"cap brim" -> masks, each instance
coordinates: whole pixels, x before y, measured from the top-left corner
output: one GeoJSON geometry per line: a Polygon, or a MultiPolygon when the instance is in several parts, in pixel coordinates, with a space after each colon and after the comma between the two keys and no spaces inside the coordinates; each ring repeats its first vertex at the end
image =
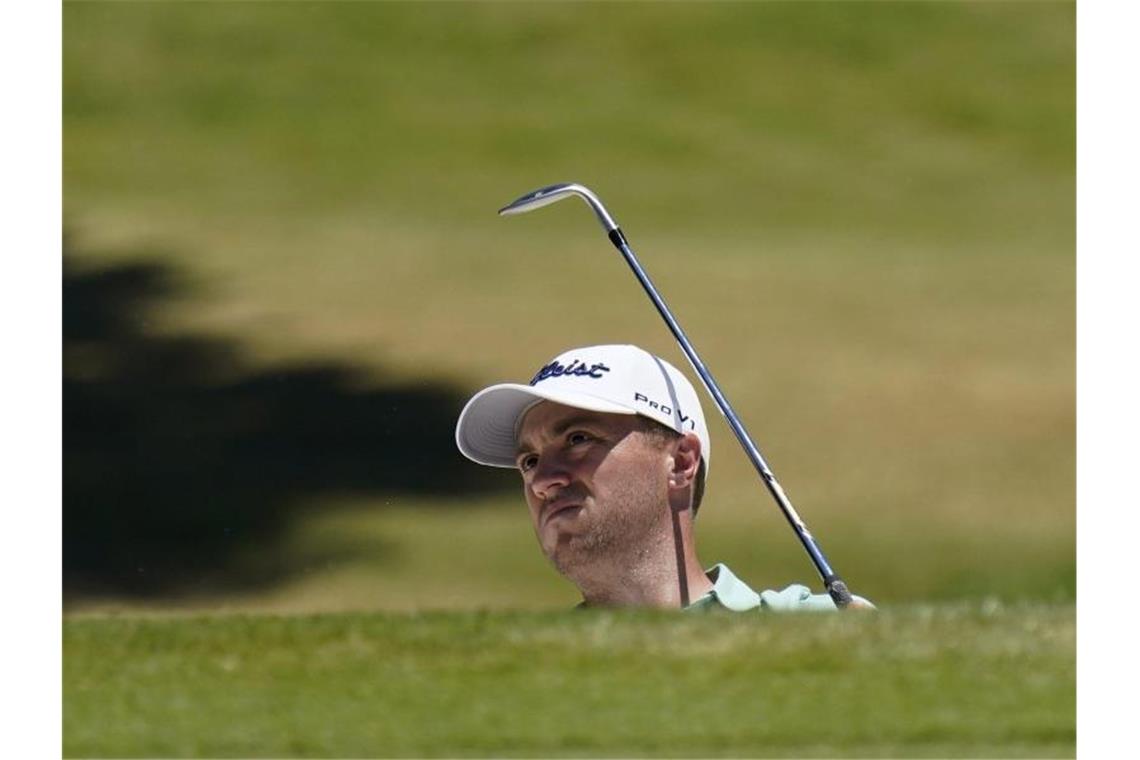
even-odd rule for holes
{"type": "Polygon", "coordinates": [[[515,384],[499,384],[484,389],[470,399],[460,414],[456,429],[456,441],[459,449],[469,459],[484,465],[512,468],[516,466],[518,428],[523,416],[534,405],[543,401],[550,401],[572,407],[603,413],[636,414],[636,410],[605,399],[578,392],[541,391],[529,385],[515,384]]]}

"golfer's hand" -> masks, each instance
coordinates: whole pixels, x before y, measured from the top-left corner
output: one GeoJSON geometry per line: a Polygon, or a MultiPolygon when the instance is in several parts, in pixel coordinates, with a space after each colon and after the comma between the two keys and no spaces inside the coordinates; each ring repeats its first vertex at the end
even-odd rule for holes
{"type": "Polygon", "coordinates": [[[852,600],[847,604],[847,609],[854,610],[876,610],[877,608],[872,602],[862,597],[852,594],[852,600]]]}

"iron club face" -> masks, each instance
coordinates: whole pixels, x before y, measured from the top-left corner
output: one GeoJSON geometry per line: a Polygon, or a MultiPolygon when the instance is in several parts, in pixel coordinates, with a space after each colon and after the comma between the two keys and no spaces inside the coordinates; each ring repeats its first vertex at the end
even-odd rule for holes
{"type": "Polygon", "coordinates": [[[593,211],[607,233],[616,230],[618,226],[595,194],[584,186],[574,183],[561,183],[544,187],[522,196],[498,211],[499,215],[511,215],[525,213],[573,196],[580,197],[593,211]]]}

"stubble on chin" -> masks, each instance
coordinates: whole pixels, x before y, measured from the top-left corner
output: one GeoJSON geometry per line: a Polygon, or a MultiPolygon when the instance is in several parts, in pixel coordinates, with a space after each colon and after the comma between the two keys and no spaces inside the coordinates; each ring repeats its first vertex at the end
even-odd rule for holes
{"type": "MultiPolygon", "coordinates": [[[[624,571],[653,541],[653,537],[659,528],[652,504],[644,503],[633,505],[625,502],[620,509],[613,508],[607,513],[595,512],[587,517],[591,522],[585,530],[560,534],[547,552],[547,556],[559,573],[573,581],[583,581],[598,575],[624,571]]],[[[591,509],[598,510],[598,505],[594,504],[591,509]]]]}
{"type": "Polygon", "coordinates": [[[614,548],[617,543],[616,538],[606,525],[594,530],[575,534],[563,533],[557,536],[553,546],[547,552],[547,556],[555,567],[562,575],[572,578],[587,568],[595,567],[606,558],[614,553],[614,548]]]}

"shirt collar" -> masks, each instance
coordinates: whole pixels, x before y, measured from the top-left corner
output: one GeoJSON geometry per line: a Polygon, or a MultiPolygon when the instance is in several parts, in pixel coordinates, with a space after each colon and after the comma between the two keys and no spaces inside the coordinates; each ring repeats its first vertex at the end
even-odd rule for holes
{"type": "Polygon", "coordinates": [[[732,611],[742,611],[756,608],[761,604],[760,596],[746,584],[735,576],[724,564],[718,563],[706,572],[707,577],[714,583],[713,588],[703,596],[691,603],[687,609],[704,608],[714,604],[718,604],[732,611]]]}
{"type": "MultiPolygon", "coordinates": [[[[693,601],[684,610],[708,609],[718,605],[732,611],[744,611],[761,606],[761,596],[733,574],[729,568],[722,563],[718,563],[704,573],[714,585],[710,591],[693,601]]],[[[581,610],[590,608],[586,601],[582,601],[574,608],[581,610]]]]}

